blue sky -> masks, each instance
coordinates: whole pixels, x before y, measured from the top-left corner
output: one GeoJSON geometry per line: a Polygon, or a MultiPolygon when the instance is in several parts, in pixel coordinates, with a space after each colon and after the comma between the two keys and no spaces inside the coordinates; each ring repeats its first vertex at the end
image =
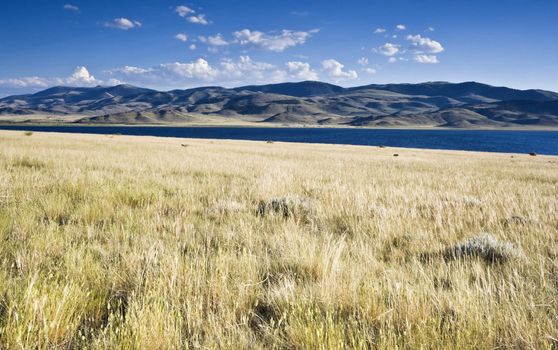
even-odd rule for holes
{"type": "Polygon", "coordinates": [[[55,85],[95,86],[127,83],[165,90],[208,85],[235,86],[289,81],[318,80],[349,86],[377,83],[439,81],[476,81],[519,88],[540,88],[558,91],[558,0],[500,0],[344,1],[168,1],[160,0],[138,1],[108,1],[4,0],[0,13],[0,95],[31,92],[55,85]]]}

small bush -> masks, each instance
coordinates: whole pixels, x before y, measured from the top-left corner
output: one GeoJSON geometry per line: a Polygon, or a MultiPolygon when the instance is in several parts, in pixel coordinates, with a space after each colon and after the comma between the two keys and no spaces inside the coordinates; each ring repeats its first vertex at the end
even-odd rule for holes
{"type": "Polygon", "coordinates": [[[312,201],[307,198],[291,195],[283,197],[271,199],[267,201],[261,201],[258,206],[258,215],[263,216],[271,214],[279,214],[286,218],[289,217],[304,217],[308,218],[316,213],[316,208],[312,201]]]}
{"type": "Polygon", "coordinates": [[[26,136],[32,136],[33,134],[33,132],[31,131],[25,131],[24,134],[26,136]]]}
{"type": "Polygon", "coordinates": [[[490,263],[501,263],[522,257],[522,251],[514,247],[512,243],[508,242],[501,242],[487,232],[473,237],[466,241],[446,249],[443,253],[444,258],[452,260],[457,259],[461,259],[469,257],[478,257],[490,263]]]}

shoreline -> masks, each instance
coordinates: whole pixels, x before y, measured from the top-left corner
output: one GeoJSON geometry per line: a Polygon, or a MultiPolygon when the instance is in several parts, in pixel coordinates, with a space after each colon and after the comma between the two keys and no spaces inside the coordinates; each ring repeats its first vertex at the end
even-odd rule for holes
{"type": "Polygon", "coordinates": [[[302,129],[335,129],[390,130],[441,130],[464,131],[551,131],[558,132],[558,126],[532,127],[507,126],[497,127],[479,127],[463,128],[436,126],[371,126],[333,125],[295,124],[281,124],[261,122],[229,123],[190,123],[132,124],[90,123],[54,122],[13,122],[0,120],[0,127],[8,126],[51,127],[159,127],[163,128],[174,127],[182,127],[186,128],[190,127],[223,128],[269,128],[302,129]]]}

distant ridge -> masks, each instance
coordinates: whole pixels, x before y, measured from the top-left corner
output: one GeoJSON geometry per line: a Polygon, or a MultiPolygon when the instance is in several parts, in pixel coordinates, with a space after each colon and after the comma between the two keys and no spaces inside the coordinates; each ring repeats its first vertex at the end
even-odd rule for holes
{"type": "Polygon", "coordinates": [[[335,94],[345,92],[344,88],[332,84],[315,81],[303,81],[305,82],[293,83],[285,83],[262,85],[245,86],[232,89],[236,91],[241,91],[245,90],[257,92],[281,94],[290,96],[301,97],[305,97],[335,94]]]}
{"type": "Polygon", "coordinates": [[[464,128],[481,127],[558,127],[558,93],[542,90],[520,90],[503,87],[497,87],[475,82],[454,83],[442,82],[430,82],[415,84],[374,84],[349,88],[316,81],[244,86],[230,89],[217,86],[209,86],[183,90],[161,91],[122,84],[110,87],[73,87],[57,86],[33,94],[13,96],[0,99],[0,122],[7,122],[15,120],[40,122],[50,120],[53,115],[60,121],[83,123],[95,123],[150,124],[191,122],[194,116],[199,119],[215,117],[232,121],[238,121],[298,124],[372,126],[419,126],[464,128]]]}

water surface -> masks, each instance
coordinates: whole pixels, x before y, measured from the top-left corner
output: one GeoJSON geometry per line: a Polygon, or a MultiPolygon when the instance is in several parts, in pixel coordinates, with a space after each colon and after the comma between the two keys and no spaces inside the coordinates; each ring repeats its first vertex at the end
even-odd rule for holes
{"type": "Polygon", "coordinates": [[[65,125],[61,126],[29,125],[0,125],[0,129],[7,130],[25,130],[41,132],[53,132],[107,134],[140,135],[167,137],[246,140],[315,143],[386,146],[398,147],[495,152],[518,153],[533,153],[552,155],[558,155],[558,131],[481,130],[422,129],[418,130],[402,129],[317,128],[219,127],[127,126],[73,126],[65,125]]]}

